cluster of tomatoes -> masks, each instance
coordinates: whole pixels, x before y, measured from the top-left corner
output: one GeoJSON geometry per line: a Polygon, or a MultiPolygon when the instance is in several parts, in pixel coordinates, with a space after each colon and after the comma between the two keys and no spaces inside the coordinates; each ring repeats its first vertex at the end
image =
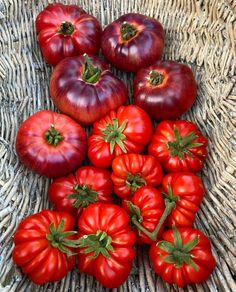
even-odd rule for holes
{"type": "Polygon", "coordinates": [[[208,142],[194,123],[184,120],[174,120],[190,108],[196,97],[196,85],[192,72],[188,66],[172,61],[157,61],[161,58],[164,45],[164,33],[161,24],[154,19],[138,14],[127,14],[107,26],[103,32],[98,21],[75,5],[51,4],[38,15],[36,22],[39,43],[43,54],[48,63],[56,66],[51,76],[50,91],[54,103],[63,114],[45,110],[38,112],[30,117],[20,126],[16,140],[16,150],[21,162],[37,173],[54,179],[48,190],[48,196],[53,205],[54,210],[45,210],[27,217],[19,225],[14,236],[13,260],[32,281],[39,284],[61,280],[74,267],[77,260],[79,272],[93,275],[104,287],[113,288],[120,286],[127,278],[131,270],[135,252],[135,243],[150,245],[149,257],[155,271],[159,275],[168,283],[182,287],[188,284],[201,282],[207,279],[216,265],[208,238],[200,231],[192,227],[197,212],[204,195],[204,188],[201,178],[195,174],[202,169],[207,153],[206,149],[208,142]],[[106,59],[116,67],[125,71],[137,72],[134,82],[134,104],[126,105],[127,97],[127,89],[124,83],[110,72],[106,62],[93,55],[101,48],[106,59]],[[82,125],[92,125],[92,132],[88,138],[82,125]],[[154,132],[151,118],[159,121],[154,132]],[[120,204],[114,204],[113,194],[120,198],[120,204]],[[89,161],[86,166],[82,166],[87,156],[89,161]]]}

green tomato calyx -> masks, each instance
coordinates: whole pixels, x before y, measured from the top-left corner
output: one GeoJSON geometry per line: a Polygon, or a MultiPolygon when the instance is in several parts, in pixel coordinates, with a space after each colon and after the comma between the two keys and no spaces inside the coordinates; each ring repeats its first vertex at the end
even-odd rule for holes
{"type": "Polygon", "coordinates": [[[76,184],[73,188],[75,192],[67,196],[68,199],[75,199],[75,201],[72,206],[75,208],[83,207],[87,207],[88,205],[97,201],[98,201],[98,194],[97,192],[92,190],[88,185],[84,185],[76,184]]]}
{"type": "Polygon", "coordinates": [[[46,140],[49,145],[57,146],[59,142],[63,140],[63,136],[55,129],[54,125],[51,125],[50,129],[46,132],[44,136],[46,140]]]}
{"type": "Polygon", "coordinates": [[[121,26],[120,33],[121,31],[121,35],[123,39],[123,40],[127,41],[133,38],[137,33],[138,32],[136,28],[131,24],[127,22],[123,22],[121,26]]]}
{"type": "Polygon", "coordinates": [[[74,27],[72,23],[65,21],[63,21],[60,26],[58,30],[58,33],[60,33],[64,35],[64,36],[68,36],[72,34],[74,31],[74,27]]]}

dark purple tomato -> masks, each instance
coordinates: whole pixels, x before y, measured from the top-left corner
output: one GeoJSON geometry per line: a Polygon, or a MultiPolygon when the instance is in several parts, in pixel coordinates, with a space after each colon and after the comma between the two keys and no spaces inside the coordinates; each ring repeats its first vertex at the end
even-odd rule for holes
{"type": "Polygon", "coordinates": [[[141,14],[133,13],[125,14],[107,26],[103,32],[101,44],[102,50],[104,55],[110,63],[119,69],[130,72],[136,72],[141,68],[149,66],[161,58],[164,47],[164,31],[162,25],[155,19],[141,14]]]}
{"type": "Polygon", "coordinates": [[[192,70],[186,65],[173,61],[159,61],[149,67],[141,69],[138,71],[134,80],[134,102],[143,109],[153,118],[157,120],[176,119],[186,112],[193,104],[196,98],[197,90],[197,85],[192,70]]]}

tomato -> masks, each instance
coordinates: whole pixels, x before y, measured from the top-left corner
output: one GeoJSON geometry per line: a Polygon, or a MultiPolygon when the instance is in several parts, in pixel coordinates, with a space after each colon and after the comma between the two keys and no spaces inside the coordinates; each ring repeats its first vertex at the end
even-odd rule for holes
{"type": "Polygon", "coordinates": [[[85,208],[78,222],[80,247],[78,253],[78,267],[80,272],[92,275],[104,286],[108,288],[115,288],[123,284],[123,282],[127,279],[132,267],[132,262],[135,256],[135,252],[133,247],[136,241],[135,233],[132,231],[129,225],[129,218],[126,212],[122,208],[117,205],[98,203],[94,203],[85,208]]]}
{"type": "Polygon", "coordinates": [[[207,155],[207,151],[208,139],[202,135],[196,124],[185,120],[180,120],[176,121],[163,121],[159,123],[153,136],[150,144],[148,148],[148,153],[156,157],[163,167],[166,172],[176,172],[187,171],[196,173],[202,169],[207,155]]]}
{"type": "Polygon", "coordinates": [[[58,177],[69,173],[79,167],[85,159],[87,147],[87,139],[86,134],[83,128],[73,120],[67,116],[50,111],[45,110],[35,113],[23,122],[18,131],[16,139],[16,151],[21,162],[29,168],[41,175],[49,177],[58,177]]]}
{"type": "Polygon", "coordinates": [[[137,153],[141,153],[150,140],[152,135],[152,123],[147,113],[135,105],[120,106],[117,111],[112,111],[107,115],[93,125],[92,133],[88,141],[88,156],[91,162],[96,166],[106,168],[110,166],[114,158],[122,154],[132,152],[137,153]]]}
{"type": "Polygon", "coordinates": [[[174,224],[178,227],[190,226],[191,227],[195,219],[196,214],[202,201],[204,193],[204,187],[202,181],[199,177],[192,173],[186,172],[176,173],[169,174],[165,176],[162,182],[162,189],[164,196],[166,204],[170,204],[173,202],[172,210],[165,223],[166,225],[170,227],[174,224]]]}
{"type": "Polygon", "coordinates": [[[211,245],[209,239],[199,230],[188,227],[184,227],[177,229],[174,225],[173,230],[169,230],[163,233],[162,240],[152,244],[149,252],[149,256],[155,271],[166,283],[179,285],[179,287],[183,287],[189,284],[200,283],[208,279],[215,267],[216,263],[211,251],[211,245]]]}
{"type": "Polygon", "coordinates": [[[156,189],[150,186],[143,186],[136,191],[132,197],[130,201],[124,201],[123,206],[128,212],[130,217],[131,225],[135,227],[135,231],[137,235],[137,242],[150,244],[154,242],[160,236],[163,231],[164,227],[163,222],[159,223],[162,216],[164,212],[165,206],[164,201],[160,192],[156,189]]]}
{"type": "Polygon", "coordinates": [[[59,178],[53,181],[48,190],[49,199],[53,204],[55,210],[66,211],[78,217],[83,209],[83,208],[94,202],[99,201],[105,203],[112,203],[112,198],[113,184],[111,180],[111,176],[110,172],[104,169],[100,169],[92,166],[85,166],[78,169],[75,174],[70,174],[66,177],[59,178]]]}
{"type": "Polygon", "coordinates": [[[149,67],[140,69],[137,73],[134,82],[134,103],[142,108],[153,118],[157,120],[176,119],[186,112],[193,104],[196,99],[197,91],[197,85],[192,70],[186,65],[173,61],[159,61],[149,67]]]}
{"type": "Polygon", "coordinates": [[[104,55],[111,64],[124,71],[135,72],[139,69],[150,65],[161,58],[164,47],[164,31],[162,25],[155,19],[141,14],[133,13],[129,13],[122,16],[107,26],[103,32],[101,43],[102,50],[104,55]]]}
{"type": "Polygon", "coordinates": [[[34,283],[41,284],[58,281],[64,277],[75,265],[75,249],[78,245],[75,234],[78,232],[74,231],[70,231],[75,229],[75,221],[71,214],[64,212],[57,212],[49,210],[44,210],[36,214],[31,215],[24,219],[19,225],[15,233],[14,238],[13,260],[21,269],[34,283]]]}
{"type": "Polygon", "coordinates": [[[114,186],[114,190],[115,194],[124,199],[132,196],[137,189],[145,185],[156,186],[160,185],[163,177],[162,169],[157,159],[150,155],[143,155],[131,153],[119,156],[114,159],[112,163],[112,169],[113,171],[111,176],[114,186]]]}
{"type": "Polygon", "coordinates": [[[55,4],[50,4],[41,12],[39,14],[36,19],[36,28],[38,35],[38,41],[44,57],[48,63],[54,66],[60,61],[66,57],[79,55],[84,53],[93,54],[97,53],[100,47],[100,43],[102,31],[101,25],[96,18],[88,14],[78,6],[74,5],[64,5],[60,3],[53,3],[55,4]]]}
{"type": "Polygon", "coordinates": [[[53,71],[50,82],[50,93],[53,100],[58,109],[64,113],[72,117],[79,122],[86,125],[90,125],[101,118],[112,110],[114,110],[126,102],[128,96],[127,89],[123,81],[122,81],[111,73],[108,69],[108,65],[97,57],[84,55],[76,57],[68,58],[60,62],[53,71]]]}

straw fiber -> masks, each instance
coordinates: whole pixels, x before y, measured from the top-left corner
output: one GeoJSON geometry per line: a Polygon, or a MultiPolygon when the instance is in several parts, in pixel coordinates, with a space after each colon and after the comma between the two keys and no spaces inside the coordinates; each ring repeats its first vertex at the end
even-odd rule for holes
{"type": "MultiPolygon", "coordinates": [[[[210,237],[214,255],[217,261],[217,267],[208,281],[201,285],[187,287],[185,291],[236,291],[236,212],[235,148],[236,90],[235,84],[236,78],[235,70],[236,58],[236,0],[93,0],[60,1],[64,3],[76,3],[95,16],[101,21],[103,27],[126,12],[139,12],[157,18],[165,27],[166,39],[164,59],[171,59],[186,63],[193,69],[198,83],[198,93],[197,100],[193,107],[184,117],[196,123],[209,139],[209,156],[204,169],[201,174],[206,188],[206,195],[199,211],[195,225],[210,237]]],[[[47,191],[50,180],[34,174],[20,163],[15,153],[15,139],[18,127],[30,115],[42,109],[55,109],[49,95],[48,85],[51,72],[51,68],[43,59],[38,46],[34,23],[37,14],[48,4],[55,1],[37,0],[0,0],[0,196],[0,291],[103,291],[102,287],[91,277],[78,273],[75,268],[65,279],[57,283],[40,286],[32,284],[12,262],[11,254],[13,247],[12,236],[20,220],[30,214],[50,207],[47,198],[47,191]]],[[[138,254],[130,276],[123,286],[113,291],[184,291],[175,287],[169,286],[153,273],[147,255],[147,247],[138,248],[138,254]]],[[[132,75],[114,70],[128,85],[132,97],[132,75]]]]}

